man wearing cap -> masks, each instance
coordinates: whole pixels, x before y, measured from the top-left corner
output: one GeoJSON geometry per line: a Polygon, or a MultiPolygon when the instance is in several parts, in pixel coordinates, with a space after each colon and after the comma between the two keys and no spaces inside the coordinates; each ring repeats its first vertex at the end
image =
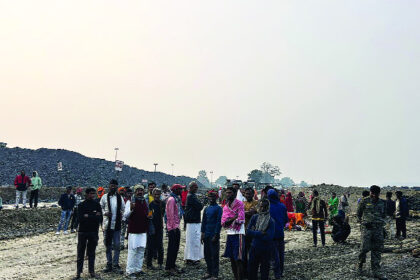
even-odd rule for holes
{"type": "Polygon", "coordinates": [[[381,258],[381,252],[384,246],[384,229],[386,213],[385,211],[386,207],[385,201],[379,198],[380,190],[379,186],[374,185],[370,187],[370,196],[363,199],[358,205],[357,214],[358,219],[361,224],[361,250],[359,255],[358,272],[363,273],[363,265],[366,261],[366,254],[371,250],[371,268],[375,278],[386,279],[386,277],[382,275],[380,266],[381,258]]]}
{"type": "Polygon", "coordinates": [[[184,218],[185,216],[186,228],[186,241],[184,253],[184,260],[189,264],[195,264],[199,262],[204,256],[203,247],[200,241],[201,231],[201,210],[203,209],[203,205],[198,199],[196,195],[198,188],[197,183],[193,181],[189,185],[189,193],[187,197],[184,218]]]}
{"type": "Polygon", "coordinates": [[[177,273],[176,264],[176,260],[179,249],[180,241],[180,230],[179,228],[180,224],[180,220],[183,215],[181,205],[181,200],[180,196],[183,188],[180,184],[174,184],[171,188],[171,193],[166,205],[167,228],[168,232],[168,239],[167,256],[165,269],[169,275],[173,275],[177,273]]]}
{"type": "Polygon", "coordinates": [[[117,180],[111,179],[109,186],[109,193],[104,194],[100,200],[100,204],[102,209],[103,217],[103,224],[102,228],[104,233],[104,242],[106,249],[107,265],[105,271],[103,271],[107,273],[115,270],[120,273],[122,273],[121,269],[119,265],[120,245],[120,236],[122,217],[125,209],[125,205],[123,199],[117,192],[118,184],[117,180]],[[114,251],[114,256],[112,256],[112,251],[114,251]]]}
{"type": "Polygon", "coordinates": [[[144,258],[144,254],[147,242],[147,234],[149,223],[148,205],[147,204],[144,197],[144,186],[140,185],[135,185],[134,190],[135,196],[125,209],[124,216],[127,220],[128,224],[128,248],[126,272],[128,277],[134,278],[138,275],[145,274],[142,271],[143,262],[144,258]]]}
{"type": "Polygon", "coordinates": [[[67,232],[69,222],[75,203],[76,200],[74,196],[71,192],[72,192],[72,186],[71,188],[70,186],[66,188],[66,193],[62,194],[60,198],[58,203],[61,207],[62,209],[60,221],[57,230],[56,235],[60,235],[60,231],[63,227],[64,233],[64,234],[68,234],[68,230],[67,232]]]}

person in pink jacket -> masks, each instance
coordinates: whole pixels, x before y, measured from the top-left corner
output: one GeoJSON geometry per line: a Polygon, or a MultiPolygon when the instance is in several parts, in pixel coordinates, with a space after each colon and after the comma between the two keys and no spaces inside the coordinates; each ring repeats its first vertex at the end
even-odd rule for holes
{"type": "Polygon", "coordinates": [[[176,268],[175,264],[179,249],[180,241],[180,222],[183,212],[181,205],[181,198],[180,196],[183,188],[184,187],[178,184],[174,184],[171,188],[171,193],[167,201],[166,206],[166,216],[167,220],[166,224],[168,233],[168,239],[167,256],[165,269],[168,275],[174,275],[179,272],[176,268]]]}

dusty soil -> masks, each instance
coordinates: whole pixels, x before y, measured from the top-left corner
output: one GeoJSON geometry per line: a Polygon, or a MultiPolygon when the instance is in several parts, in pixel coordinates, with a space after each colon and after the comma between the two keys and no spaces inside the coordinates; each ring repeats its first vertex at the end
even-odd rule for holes
{"type": "MultiPolygon", "coordinates": [[[[0,240],[0,279],[70,279],[75,276],[76,264],[76,255],[77,235],[73,234],[56,236],[48,225],[44,230],[48,232],[5,240],[0,240]]],[[[355,267],[360,241],[360,233],[357,225],[352,222],[352,232],[346,245],[335,245],[328,235],[326,247],[312,248],[312,231],[299,231],[286,232],[286,248],[285,279],[372,279],[368,268],[364,276],[358,276],[355,272],[355,267]]],[[[406,248],[418,247],[420,239],[419,222],[415,220],[408,223],[408,232],[409,238],[403,241],[392,240],[386,242],[386,251],[383,255],[383,267],[389,279],[420,279],[418,271],[420,260],[412,257],[406,248]]],[[[149,271],[145,270],[147,274],[142,279],[150,280],[163,279],[200,279],[205,273],[205,264],[203,260],[198,266],[185,268],[185,273],[178,277],[165,277],[163,271],[149,271]]],[[[101,273],[105,265],[105,250],[100,233],[100,241],[97,248],[96,269],[102,279],[124,279],[122,275],[101,273]]],[[[230,264],[227,259],[221,258],[221,266],[220,279],[233,279],[230,269],[230,264]]],[[[182,231],[182,238],[180,251],[177,262],[179,266],[184,267],[183,258],[185,232],[182,231]]],[[[120,264],[125,269],[127,250],[121,252],[120,264]]],[[[221,245],[221,254],[224,249],[224,241],[221,245]]],[[[88,279],[86,273],[83,279],[88,279]]],[[[223,235],[223,242],[227,236],[223,235]]],[[[165,252],[167,241],[165,238],[165,252]]],[[[6,214],[2,211],[0,216],[6,214]]],[[[57,214],[56,219],[60,219],[57,214]]]]}

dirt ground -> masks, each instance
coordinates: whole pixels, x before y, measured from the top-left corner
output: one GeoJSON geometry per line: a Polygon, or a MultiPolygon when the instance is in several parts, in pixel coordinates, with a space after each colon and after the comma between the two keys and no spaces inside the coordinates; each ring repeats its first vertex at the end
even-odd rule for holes
{"type": "MultiPolygon", "coordinates": [[[[77,235],[73,234],[56,236],[54,231],[35,235],[6,240],[0,240],[0,279],[70,279],[75,276],[76,264],[76,253],[77,235]]],[[[346,245],[335,245],[328,235],[326,247],[312,247],[312,235],[311,230],[286,232],[286,246],[285,279],[371,279],[369,268],[363,276],[358,276],[355,272],[360,241],[360,233],[357,225],[352,224],[352,232],[346,245]]],[[[415,258],[408,252],[400,253],[405,249],[419,246],[420,234],[419,221],[409,221],[408,226],[408,238],[403,241],[392,240],[386,242],[386,250],[390,253],[384,253],[382,261],[384,270],[389,279],[420,279],[419,271],[420,259],[415,258]]],[[[185,232],[182,231],[182,238],[180,251],[177,261],[178,265],[185,268],[185,273],[178,277],[165,277],[164,271],[146,271],[146,275],[140,279],[152,280],[163,279],[200,279],[205,273],[205,264],[203,260],[198,266],[190,267],[185,267],[182,260],[183,258],[185,232]]],[[[96,270],[103,279],[124,279],[124,276],[115,274],[104,274],[102,271],[105,265],[105,250],[100,233],[100,241],[97,249],[96,270]]],[[[227,259],[221,258],[220,279],[233,279],[230,269],[230,264],[227,259]]],[[[127,250],[121,252],[120,265],[125,269],[127,250]]],[[[221,242],[221,255],[224,249],[224,242],[221,242]]],[[[88,279],[87,274],[83,274],[84,279],[88,279]]],[[[222,234],[222,241],[227,237],[222,234]]]]}

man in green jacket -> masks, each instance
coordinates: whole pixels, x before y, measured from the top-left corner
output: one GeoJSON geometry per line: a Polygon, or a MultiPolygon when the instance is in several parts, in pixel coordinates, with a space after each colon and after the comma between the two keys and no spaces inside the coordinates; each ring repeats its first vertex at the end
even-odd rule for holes
{"type": "Polygon", "coordinates": [[[332,218],[338,214],[338,208],[339,200],[335,193],[333,192],[331,197],[328,202],[329,210],[328,208],[330,215],[330,223],[332,220],[332,218]]]}
{"type": "Polygon", "coordinates": [[[34,171],[31,180],[31,184],[30,203],[30,207],[31,209],[34,201],[34,208],[37,208],[38,202],[39,191],[42,186],[42,181],[37,172],[38,171],[34,171]]]}

